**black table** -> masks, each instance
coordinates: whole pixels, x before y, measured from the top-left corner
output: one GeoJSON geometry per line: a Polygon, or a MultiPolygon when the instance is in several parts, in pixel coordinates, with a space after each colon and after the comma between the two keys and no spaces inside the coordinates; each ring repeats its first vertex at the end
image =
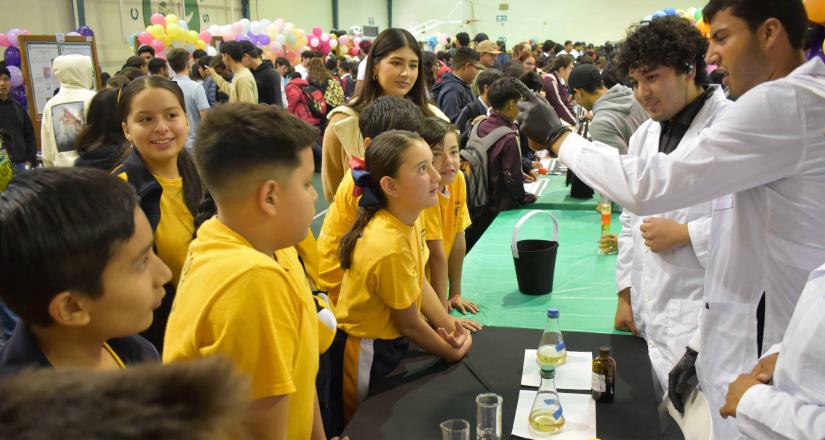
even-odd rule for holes
{"type": "MultiPolygon", "coordinates": [[[[376,390],[362,403],[345,431],[353,440],[376,439],[440,439],[439,423],[447,419],[460,418],[471,422],[471,438],[475,438],[475,395],[489,390],[503,396],[503,420],[502,439],[510,439],[519,390],[525,348],[536,348],[541,336],[541,330],[488,327],[473,335],[473,346],[467,358],[458,364],[448,364],[426,353],[412,352],[381,388],[376,390]]],[[[611,346],[611,354],[617,361],[616,395],[613,403],[597,404],[597,434],[602,439],[654,439],[660,437],[657,403],[653,393],[651,369],[646,345],[642,339],[631,336],[592,333],[564,332],[565,343],[569,351],[591,351],[596,355],[600,346],[611,346]]],[[[583,391],[559,390],[580,393],[583,391]]]]}

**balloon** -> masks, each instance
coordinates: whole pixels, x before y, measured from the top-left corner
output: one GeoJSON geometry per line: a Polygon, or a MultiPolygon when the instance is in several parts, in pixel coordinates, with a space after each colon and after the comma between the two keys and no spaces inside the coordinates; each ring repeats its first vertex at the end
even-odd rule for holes
{"type": "Polygon", "coordinates": [[[142,44],[150,44],[153,39],[152,35],[145,31],[140,33],[138,36],[138,41],[142,44]]]}
{"type": "Polygon", "coordinates": [[[11,85],[16,88],[24,83],[22,71],[16,66],[8,66],[10,74],[11,85]]]}
{"type": "Polygon", "coordinates": [[[94,31],[93,33],[92,29],[87,26],[81,26],[77,31],[83,36],[85,37],[89,37],[94,36],[94,31]]]}
{"type": "Polygon", "coordinates": [[[685,12],[686,16],[695,20],[695,16],[697,11],[697,8],[695,7],[689,7],[685,12]]]}
{"type": "Polygon", "coordinates": [[[26,90],[24,86],[17,86],[12,89],[11,96],[12,98],[25,108],[27,109],[28,105],[27,99],[26,90]]]}
{"type": "Polygon", "coordinates": [[[241,25],[242,31],[243,33],[247,33],[250,31],[250,27],[251,23],[249,19],[245,18],[244,18],[237,22],[241,25]]]}
{"type": "Polygon", "coordinates": [[[710,26],[705,22],[703,18],[696,22],[696,26],[697,28],[703,36],[707,36],[708,35],[710,30],[710,26]]]}
{"type": "Polygon", "coordinates": [[[263,34],[256,36],[257,40],[257,45],[264,46],[268,45],[271,42],[270,37],[264,34],[263,34]]]}
{"type": "Polygon", "coordinates": [[[437,40],[436,37],[433,36],[428,39],[428,45],[434,48],[437,44],[437,40]]]}
{"type": "Polygon", "coordinates": [[[214,24],[209,26],[208,31],[210,35],[218,35],[220,32],[220,27],[217,25],[214,24]]]}
{"type": "Polygon", "coordinates": [[[260,34],[264,32],[266,28],[261,26],[261,22],[256,20],[257,21],[252,21],[250,25],[250,31],[255,34],[260,34]]]}
{"type": "Polygon", "coordinates": [[[360,50],[358,47],[352,47],[350,50],[350,55],[354,57],[358,55],[360,50]]]}
{"type": "Polygon", "coordinates": [[[249,35],[243,34],[236,37],[236,41],[250,41],[249,35]]]}
{"type": "Polygon", "coordinates": [[[293,23],[292,22],[288,22],[284,24],[283,30],[286,32],[288,32],[294,29],[295,27],[293,23]]]}
{"type": "Polygon", "coordinates": [[[803,1],[809,21],[821,24],[825,24],[825,0],[803,0],[803,1]]]}
{"type": "Polygon", "coordinates": [[[208,31],[201,31],[198,35],[199,40],[202,40],[204,43],[209,44],[212,40],[212,34],[208,31]]]}
{"type": "Polygon", "coordinates": [[[147,32],[155,39],[157,39],[161,37],[161,36],[165,34],[164,28],[160,25],[153,25],[148,28],[147,27],[147,32]]]}
{"type": "Polygon", "coordinates": [[[335,49],[337,48],[339,43],[338,42],[336,39],[331,39],[329,42],[329,46],[331,49],[335,49]]]}
{"type": "Polygon", "coordinates": [[[18,45],[18,35],[20,35],[22,31],[19,29],[15,29],[8,30],[7,37],[8,39],[11,44],[10,46],[17,47],[18,45]]]}
{"type": "Polygon", "coordinates": [[[190,29],[187,33],[187,40],[190,44],[194,44],[195,42],[199,41],[199,34],[195,31],[190,29]]]}
{"type": "Polygon", "coordinates": [[[322,33],[322,29],[318,26],[314,26],[311,31],[312,34],[320,37],[322,33]]]}
{"type": "Polygon", "coordinates": [[[180,26],[176,23],[171,23],[173,24],[168,24],[166,27],[166,32],[173,40],[177,40],[179,36],[180,26]]]}
{"type": "Polygon", "coordinates": [[[291,33],[286,36],[286,43],[291,45],[296,43],[297,41],[297,39],[295,35],[291,33]]]}
{"type": "Polygon", "coordinates": [[[647,15],[641,20],[644,22],[649,22],[653,20],[653,15],[647,15]]]}
{"type": "Polygon", "coordinates": [[[163,15],[159,13],[153,13],[150,20],[153,25],[163,25],[167,22],[166,21],[163,15]]]}
{"type": "Polygon", "coordinates": [[[197,40],[194,46],[197,49],[203,50],[207,47],[206,43],[202,40],[197,40]]]}
{"type": "Polygon", "coordinates": [[[239,35],[244,33],[243,26],[239,23],[235,23],[231,25],[231,30],[234,34],[239,35]]]}
{"type": "Polygon", "coordinates": [[[279,34],[275,36],[275,41],[282,45],[286,42],[287,38],[286,36],[282,34],[279,34]]]}
{"type": "Polygon", "coordinates": [[[129,35],[128,35],[126,39],[127,44],[128,44],[132,47],[136,46],[138,34],[137,33],[133,33],[129,35]]]}
{"type": "Polygon", "coordinates": [[[236,37],[234,33],[232,32],[227,32],[222,35],[224,41],[235,41],[236,37]]]}
{"type": "Polygon", "coordinates": [[[329,54],[330,50],[331,50],[329,45],[328,45],[325,44],[320,47],[321,53],[325,56],[329,54]]]}
{"type": "Polygon", "coordinates": [[[161,52],[165,49],[165,45],[162,41],[158,40],[155,40],[151,42],[151,47],[155,50],[156,54],[157,52],[161,52]]]}
{"type": "Polygon", "coordinates": [[[178,22],[179,27],[182,29],[188,30],[188,24],[185,20],[181,19],[178,22]]]}
{"type": "Polygon", "coordinates": [[[694,20],[697,22],[699,22],[703,17],[702,9],[698,9],[698,7],[694,15],[694,20]]]}
{"type": "Polygon", "coordinates": [[[8,38],[6,34],[0,33],[0,47],[8,47],[12,45],[8,38]]]}
{"type": "Polygon", "coordinates": [[[66,33],[66,36],[83,36],[78,32],[74,31],[66,33]]]}
{"type": "Polygon", "coordinates": [[[20,66],[20,52],[18,48],[14,46],[10,46],[5,49],[4,54],[4,59],[6,66],[20,66]]]}
{"type": "Polygon", "coordinates": [[[309,42],[309,46],[312,48],[316,48],[319,46],[320,42],[318,38],[312,37],[309,42]]]}
{"type": "Polygon", "coordinates": [[[326,33],[322,33],[320,40],[323,42],[327,42],[331,39],[330,38],[329,34],[326,33]]]}
{"type": "Polygon", "coordinates": [[[165,34],[160,37],[159,41],[160,41],[166,46],[170,46],[173,41],[172,37],[170,37],[170,36],[165,34]]]}
{"type": "Polygon", "coordinates": [[[347,46],[349,44],[350,40],[348,36],[346,35],[342,35],[338,40],[339,44],[343,46],[347,46]]]}
{"type": "Polygon", "coordinates": [[[359,37],[356,37],[352,40],[353,46],[357,47],[361,44],[359,43],[363,40],[359,37]]]}
{"type": "Polygon", "coordinates": [[[217,56],[218,52],[216,48],[212,46],[206,46],[206,49],[207,55],[212,56],[217,56]]]}
{"type": "Polygon", "coordinates": [[[167,27],[172,24],[178,25],[179,19],[179,17],[173,14],[170,14],[165,17],[165,23],[167,27]]]}
{"type": "Polygon", "coordinates": [[[672,16],[670,15],[675,15],[676,12],[674,8],[666,8],[662,10],[665,14],[665,15],[672,16]]]}

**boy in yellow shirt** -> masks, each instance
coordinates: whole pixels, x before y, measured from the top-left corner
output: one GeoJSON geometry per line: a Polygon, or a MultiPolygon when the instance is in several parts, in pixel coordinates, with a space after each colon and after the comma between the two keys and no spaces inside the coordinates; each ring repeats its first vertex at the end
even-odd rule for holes
{"type": "Polygon", "coordinates": [[[318,321],[315,304],[294,246],[304,239],[313,216],[317,195],[312,185],[314,168],[311,146],[317,135],[316,129],[275,107],[236,103],[216,107],[202,122],[194,147],[196,163],[217,207],[217,215],[203,223],[190,247],[166,333],[163,361],[168,362],[218,355],[229,358],[251,381],[251,392],[262,438],[283,439],[325,439],[315,387],[320,352],[318,321]]]}
{"type": "Polygon", "coordinates": [[[464,232],[471,224],[466,202],[466,186],[463,174],[459,169],[460,162],[458,132],[455,126],[439,118],[429,117],[424,120],[420,132],[421,136],[430,146],[433,153],[433,165],[441,176],[440,186],[438,192],[438,204],[423,211],[421,217],[430,254],[428,265],[428,278],[432,286],[447,310],[457,309],[462,313],[478,313],[478,307],[461,296],[461,276],[466,247],[464,232]]]}

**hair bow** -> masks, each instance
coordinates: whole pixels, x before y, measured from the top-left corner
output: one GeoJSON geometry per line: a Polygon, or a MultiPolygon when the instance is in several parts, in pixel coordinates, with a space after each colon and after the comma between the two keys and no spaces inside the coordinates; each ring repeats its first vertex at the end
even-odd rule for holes
{"type": "Polygon", "coordinates": [[[372,188],[370,172],[367,170],[365,161],[354,156],[349,162],[354,182],[353,197],[361,197],[357,205],[363,208],[378,206],[382,205],[381,201],[372,188]]]}

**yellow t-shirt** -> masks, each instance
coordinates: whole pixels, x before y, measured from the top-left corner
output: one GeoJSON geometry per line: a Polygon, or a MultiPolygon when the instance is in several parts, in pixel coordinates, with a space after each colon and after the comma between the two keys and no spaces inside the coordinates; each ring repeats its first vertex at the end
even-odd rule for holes
{"type": "Polygon", "coordinates": [[[319,330],[315,304],[294,247],[278,250],[272,258],[254,249],[248,241],[214,217],[203,224],[190,247],[166,330],[163,357],[165,363],[221,354],[232,360],[237,368],[251,379],[253,399],[290,394],[288,438],[310,438],[313,423],[316,379],[319,360],[319,330]]]}
{"type": "Polygon", "coordinates": [[[309,279],[311,289],[313,290],[317,288],[318,284],[318,276],[319,258],[316,240],[311,230],[309,230],[305,239],[296,245],[295,248],[303,263],[307,278],[309,279]]]}
{"type": "Polygon", "coordinates": [[[445,254],[449,257],[457,234],[464,231],[471,225],[471,221],[466,203],[466,184],[462,173],[458,172],[453,182],[445,188],[447,194],[439,192],[439,203],[423,211],[420,218],[425,231],[425,240],[442,240],[445,254]]]}
{"type": "Polygon", "coordinates": [[[359,196],[354,198],[352,194],[354,186],[351,170],[347,170],[336,191],[335,196],[328,210],[318,237],[317,246],[319,258],[319,270],[318,275],[319,289],[328,292],[332,300],[336,302],[344,275],[339,263],[338,251],[341,238],[350,230],[357,214],[359,196]]]}
{"type": "Polygon", "coordinates": [[[179,280],[182,267],[186,258],[189,245],[192,240],[194,232],[194,218],[185,203],[183,193],[183,185],[182,178],[168,179],[157,176],[153,176],[162,187],[162,193],[160,201],[160,220],[155,232],[155,244],[158,256],[170,269],[172,273],[172,283],[176,286],[179,280]]]}
{"type": "Polygon", "coordinates": [[[382,209],[375,214],[356,243],[352,256],[353,266],[345,272],[335,313],[338,323],[338,328],[355,337],[390,340],[403,336],[391,320],[391,309],[400,310],[408,308],[415,302],[420,310],[422,289],[424,280],[424,268],[429,252],[424,240],[424,233],[418,221],[412,226],[406,225],[388,211],[382,209]]]}

